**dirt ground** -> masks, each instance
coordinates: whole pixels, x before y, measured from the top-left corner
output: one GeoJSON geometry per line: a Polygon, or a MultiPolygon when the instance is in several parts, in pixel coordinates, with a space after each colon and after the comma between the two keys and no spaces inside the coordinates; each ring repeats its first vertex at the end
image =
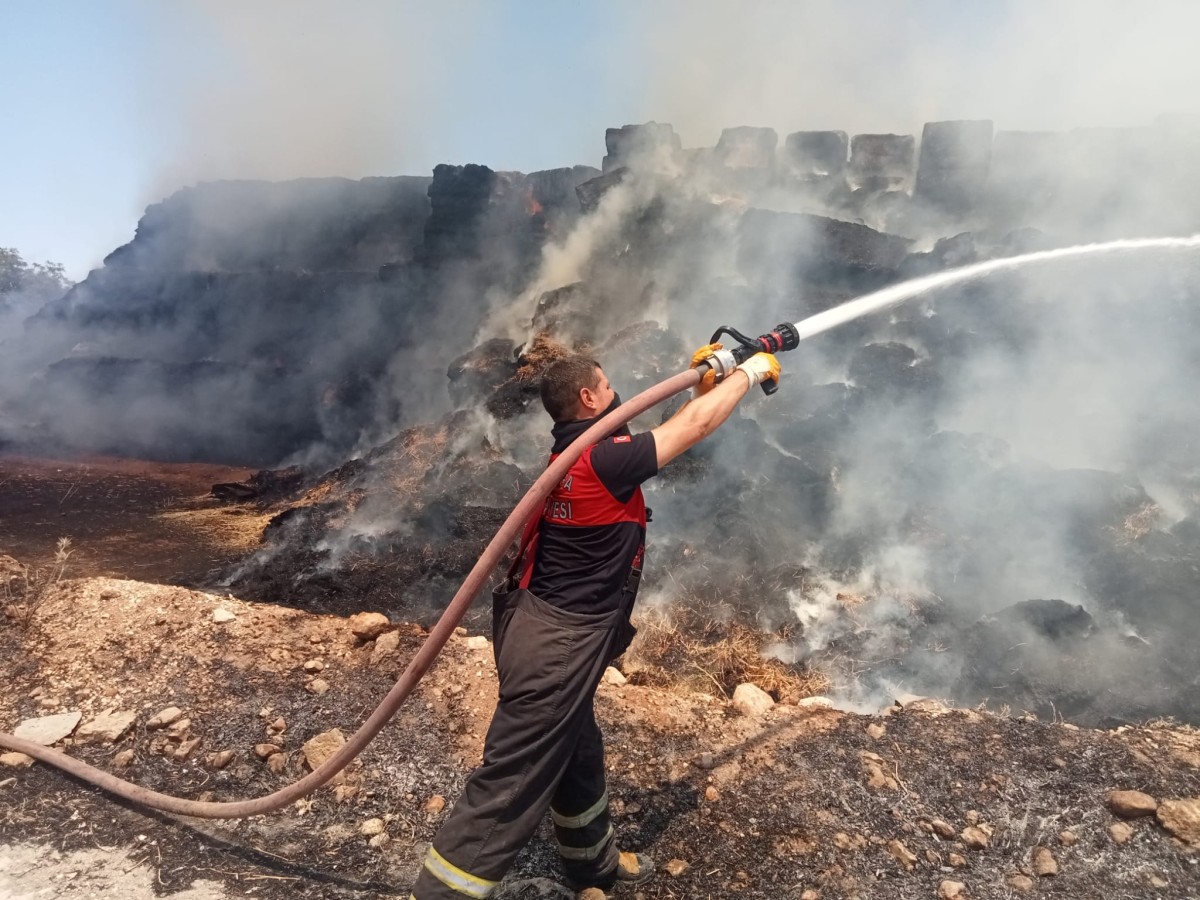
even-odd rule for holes
{"type": "Polygon", "coordinates": [[[101,457],[74,459],[43,459],[0,455],[0,545],[5,553],[37,567],[52,559],[58,539],[65,536],[72,541],[71,571],[76,575],[100,575],[168,583],[201,583],[256,547],[266,520],[254,507],[221,505],[208,494],[214,483],[244,480],[252,470],[205,464],[169,464],[101,457]]]}
{"type": "MultiPolygon", "coordinates": [[[[925,898],[1104,897],[1109,900],[1200,898],[1200,847],[1173,836],[1152,816],[1130,820],[1127,836],[1105,802],[1112,789],[1136,789],[1163,801],[1200,797],[1200,732],[1162,722],[1108,732],[918,702],[874,718],[787,701],[758,716],[743,716],[724,696],[633,683],[601,685],[597,710],[607,737],[612,806],[621,844],[673,865],[630,898],[925,898]]],[[[187,797],[229,801],[269,793],[305,774],[304,742],[335,727],[348,737],[374,708],[425,637],[419,625],[393,622],[395,646],[356,638],[346,617],[242,600],[208,587],[203,576],[255,547],[262,516],[253,506],[215,505],[203,496],[210,483],[244,478],[237,470],[100,461],[71,463],[0,459],[0,551],[28,565],[46,565],[60,535],[73,537],[65,579],[46,588],[36,609],[0,619],[0,732],[33,717],[78,710],[83,724],[110,710],[133,714],[132,725],[114,741],[61,740],[57,748],[145,787],[187,797]],[[156,728],[151,718],[171,706],[181,713],[168,727],[156,728]]],[[[45,766],[0,766],[0,897],[356,898],[406,896],[422,855],[480,754],[496,691],[490,645],[463,632],[454,638],[412,698],[340,780],[279,813],[246,820],[186,820],[137,809],[45,766]]],[[[545,826],[522,855],[500,895],[510,898],[557,895],[546,885],[561,883],[551,836],[545,826]]]]}

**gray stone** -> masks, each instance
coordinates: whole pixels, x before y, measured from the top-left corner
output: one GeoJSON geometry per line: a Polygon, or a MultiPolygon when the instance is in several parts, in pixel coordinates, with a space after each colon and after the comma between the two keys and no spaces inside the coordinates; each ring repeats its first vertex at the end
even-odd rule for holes
{"type": "Polygon", "coordinates": [[[182,710],[174,705],[161,711],[148,720],[146,726],[149,730],[163,727],[175,723],[182,716],[182,710]]]}
{"type": "Polygon", "coordinates": [[[626,676],[614,667],[610,666],[606,668],[602,678],[603,683],[614,686],[624,686],[627,682],[626,676]]]}
{"type": "Polygon", "coordinates": [[[79,723],[82,717],[81,711],[75,711],[31,719],[21,722],[13,732],[14,736],[44,746],[50,746],[71,734],[79,723]]]}
{"type": "Polygon", "coordinates": [[[399,647],[400,635],[398,631],[390,631],[381,635],[375,640],[370,660],[371,666],[376,666],[395,655],[399,647]]]}
{"type": "Polygon", "coordinates": [[[775,701],[764,691],[751,683],[744,683],[737,686],[734,691],[732,701],[734,707],[743,715],[749,717],[758,717],[765,714],[775,705],[775,701]]]}
{"type": "Polygon", "coordinates": [[[115,710],[104,713],[78,727],[76,734],[76,738],[82,741],[112,743],[119,739],[133,723],[136,717],[135,713],[131,711],[125,712],[115,710]]]}

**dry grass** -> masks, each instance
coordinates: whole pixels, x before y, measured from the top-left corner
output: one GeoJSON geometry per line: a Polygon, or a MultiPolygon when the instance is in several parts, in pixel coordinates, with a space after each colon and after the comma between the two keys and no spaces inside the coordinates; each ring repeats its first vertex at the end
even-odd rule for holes
{"type": "Polygon", "coordinates": [[[1161,508],[1153,502],[1148,502],[1125,518],[1117,534],[1118,543],[1124,545],[1134,543],[1156,528],[1161,517],[1161,508]]]}
{"type": "Polygon", "coordinates": [[[790,638],[787,631],[765,633],[733,621],[723,622],[681,609],[669,617],[655,615],[639,620],[638,635],[625,658],[627,673],[634,682],[664,687],[679,687],[729,697],[738,684],[751,682],[782,702],[793,702],[825,692],[829,685],[826,675],[764,656],[764,647],[790,638]]]}
{"type": "Polygon", "coordinates": [[[541,331],[536,334],[522,352],[519,360],[520,364],[515,377],[522,382],[539,378],[544,370],[552,363],[569,355],[571,351],[565,346],[552,338],[547,332],[541,331]]]}
{"type": "Polygon", "coordinates": [[[40,568],[21,567],[20,571],[11,573],[4,583],[5,618],[24,630],[28,629],[51,590],[63,579],[72,550],[70,538],[60,537],[57,542],[54,556],[47,566],[40,568]]]}

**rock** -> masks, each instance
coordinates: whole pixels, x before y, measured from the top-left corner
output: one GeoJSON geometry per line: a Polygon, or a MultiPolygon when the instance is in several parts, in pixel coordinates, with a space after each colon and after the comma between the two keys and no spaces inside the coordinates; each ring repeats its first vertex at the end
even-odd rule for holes
{"type": "Polygon", "coordinates": [[[967,895],[965,884],[951,880],[942,880],[939,885],[937,896],[939,900],[966,900],[967,895]]]}
{"type": "Polygon", "coordinates": [[[943,820],[935,819],[930,823],[934,832],[944,839],[953,839],[956,835],[955,828],[943,820]]]}
{"type": "Polygon", "coordinates": [[[667,862],[664,867],[664,871],[672,877],[678,877],[688,870],[690,867],[689,863],[681,859],[675,858],[667,862]]]}
{"type": "Polygon", "coordinates": [[[202,738],[196,737],[189,740],[184,740],[174,752],[174,759],[181,761],[187,759],[190,754],[202,743],[202,738]]]}
{"type": "Polygon", "coordinates": [[[988,846],[989,840],[988,835],[980,827],[972,825],[967,827],[961,832],[960,837],[964,845],[973,850],[980,850],[984,849],[988,846]]]}
{"type": "Polygon", "coordinates": [[[1167,880],[1155,875],[1154,875],[1149,878],[1149,882],[1151,886],[1157,889],[1163,889],[1169,886],[1169,882],[1167,880]]]}
{"type": "Polygon", "coordinates": [[[820,900],[820,895],[818,891],[814,889],[806,889],[800,896],[800,900],[820,900]]]}
{"type": "Polygon", "coordinates": [[[268,732],[275,734],[280,734],[286,730],[286,722],[284,718],[278,717],[271,723],[267,727],[268,732]]]}
{"type": "Polygon", "coordinates": [[[306,689],[313,694],[322,695],[328,691],[330,686],[324,679],[319,678],[315,678],[306,685],[306,689]]]}
{"type": "Polygon", "coordinates": [[[950,853],[948,856],[948,861],[951,867],[956,868],[962,868],[966,867],[967,861],[965,857],[957,853],[950,853]]]}
{"type": "Polygon", "coordinates": [[[384,833],[385,829],[385,824],[382,818],[373,818],[365,821],[360,825],[359,831],[361,835],[369,837],[384,833]]]}
{"type": "Polygon", "coordinates": [[[370,659],[370,666],[375,667],[385,660],[395,655],[399,648],[400,636],[399,631],[390,631],[381,635],[375,640],[370,659]]]}
{"type": "Polygon", "coordinates": [[[371,641],[392,628],[390,622],[385,615],[375,612],[361,612],[350,617],[349,622],[352,633],[362,642],[371,641]]]}
{"type": "Polygon", "coordinates": [[[868,788],[874,791],[886,789],[895,790],[899,788],[899,783],[895,777],[884,768],[884,760],[877,754],[862,750],[859,755],[862,768],[866,778],[868,788]]]}
{"type": "Polygon", "coordinates": [[[435,815],[443,811],[446,805],[446,801],[444,797],[440,795],[434,795],[428,799],[424,805],[424,811],[430,815],[435,815]]]}
{"type": "Polygon", "coordinates": [[[1157,801],[1149,795],[1138,791],[1122,790],[1110,792],[1107,797],[1108,808],[1115,814],[1123,818],[1131,818],[1154,815],[1158,806],[1157,801]]]}
{"type": "Polygon", "coordinates": [[[708,785],[705,790],[705,799],[709,802],[716,802],[720,800],[720,793],[714,786],[708,785]]]}
{"type": "Polygon", "coordinates": [[[0,765],[11,767],[29,767],[33,765],[34,759],[26,754],[18,752],[6,752],[0,755],[0,765]]]}
{"type": "Polygon", "coordinates": [[[878,723],[872,723],[867,726],[866,731],[867,735],[874,740],[880,740],[886,733],[886,726],[878,723]]]}
{"type": "Polygon", "coordinates": [[[464,643],[466,648],[470,650],[488,650],[490,643],[485,635],[474,635],[468,637],[464,643]]]}
{"type": "Polygon", "coordinates": [[[833,842],[836,849],[843,852],[848,852],[861,849],[866,846],[867,840],[863,835],[857,834],[851,835],[844,832],[837,832],[834,836],[833,842]]]}
{"type": "Polygon", "coordinates": [[[1019,873],[1015,873],[1006,877],[1006,885],[1013,890],[1019,892],[1027,892],[1033,890],[1035,886],[1034,880],[1028,876],[1019,873]]]}
{"type": "Polygon", "coordinates": [[[887,845],[888,852],[907,870],[911,870],[915,867],[918,859],[901,841],[892,839],[887,845]]]}
{"type": "Polygon", "coordinates": [[[589,887],[578,894],[578,900],[606,900],[606,895],[603,890],[595,887],[589,887]]]}
{"type": "Polygon", "coordinates": [[[288,760],[287,754],[280,752],[267,757],[266,762],[268,769],[273,773],[277,774],[282,773],[286,767],[288,760]]]}
{"type": "Polygon", "coordinates": [[[314,658],[306,661],[303,665],[304,671],[311,673],[322,672],[326,665],[322,660],[314,658]]]}
{"type": "Polygon", "coordinates": [[[207,759],[210,766],[215,769],[221,770],[227,767],[232,761],[235,755],[232,750],[226,749],[210,754],[207,759]]]}
{"type": "Polygon", "coordinates": [[[50,746],[71,734],[79,723],[83,715],[79,711],[23,720],[13,732],[13,736],[44,746],[50,746]]]}
{"type": "Polygon", "coordinates": [[[627,683],[627,679],[619,670],[612,666],[608,666],[605,670],[602,677],[602,682],[609,685],[621,687],[627,683]]]}
{"type": "Polygon", "coordinates": [[[275,744],[269,743],[260,743],[255,745],[254,752],[257,757],[264,760],[277,753],[281,752],[282,748],[275,744]]]}
{"type": "Polygon", "coordinates": [[[313,737],[302,746],[302,753],[310,769],[315,770],[342,747],[345,743],[345,738],[339,729],[333,729],[313,737]]]}
{"type": "Polygon", "coordinates": [[[1054,876],[1058,874],[1058,864],[1050,850],[1045,847],[1036,847],[1033,852],[1032,857],[1032,864],[1034,873],[1040,877],[1054,876]]]}
{"type": "Polygon", "coordinates": [[[223,607],[219,607],[213,612],[212,621],[217,624],[224,624],[235,620],[236,616],[233,612],[223,607]]]}
{"type": "Polygon", "coordinates": [[[1164,800],[1157,808],[1157,819],[1164,829],[1183,842],[1193,846],[1200,846],[1200,797],[1180,800],[1164,800]]]}
{"type": "Polygon", "coordinates": [[[1108,831],[1110,837],[1114,843],[1121,844],[1125,844],[1133,837],[1134,831],[1133,827],[1129,824],[1125,822],[1117,822],[1109,826],[1108,831]]]}
{"type": "Polygon", "coordinates": [[[391,837],[385,832],[371,837],[368,843],[371,848],[381,848],[387,845],[391,841],[391,837]]]}
{"type": "Polygon", "coordinates": [[[182,709],[172,706],[162,710],[147,721],[146,726],[149,729],[155,729],[164,727],[172,724],[178,720],[182,714],[182,709]]]}
{"type": "Polygon", "coordinates": [[[1078,839],[1074,832],[1068,830],[1064,830],[1060,834],[1058,838],[1060,844],[1065,847],[1069,847],[1077,843],[1078,839]]]}
{"type": "Polygon", "coordinates": [[[112,743],[119,739],[134,722],[136,715],[133,711],[123,712],[114,710],[102,714],[78,727],[75,733],[76,739],[86,742],[95,742],[112,743]]]}
{"type": "Polygon", "coordinates": [[[180,737],[187,733],[190,728],[191,724],[190,718],[181,718],[172,724],[168,729],[172,737],[180,737]]]}
{"type": "Polygon", "coordinates": [[[799,700],[796,705],[801,708],[808,709],[832,709],[834,706],[833,702],[828,697],[820,696],[813,696],[799,700]]]}
{"type": "Polygon", "coordinates": [[[703,752],[693,759],[693,764],[698,768],[705,770],[711,770],[718,764],[715,755],[710,752],[703,752]]]}

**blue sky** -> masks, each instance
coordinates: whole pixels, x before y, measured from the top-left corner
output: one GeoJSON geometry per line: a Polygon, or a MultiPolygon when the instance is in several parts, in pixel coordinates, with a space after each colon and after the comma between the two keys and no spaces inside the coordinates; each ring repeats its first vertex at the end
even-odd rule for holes
{"type": "Polygon", "coordinates": [[[1200,27],[1200,5],[1188,0],[1158,0],[1135,7],[1120,0],[1010,0],[762,0],[736,3],[717,0],[611,0],[607,2],[483,0],[321,2],[314,0],[0,0],[0,246],[14,246],[30,261],[59,260],[78,278],[130,237],[143,208],[182,186],[204,179],[427,173],[437,162],[473,162],[526,171],[577,163],[599,164],[605,127],[652,119],[673,122],[687,146],[710,145],[725,125],[767,125],[783,134],[802,128],[918,132],[922,122],[938,118],[993,118],[998,129],[1148,124],[1161,112],[1195,112],[1200,70],[1189,42],[1200,27]]]}

